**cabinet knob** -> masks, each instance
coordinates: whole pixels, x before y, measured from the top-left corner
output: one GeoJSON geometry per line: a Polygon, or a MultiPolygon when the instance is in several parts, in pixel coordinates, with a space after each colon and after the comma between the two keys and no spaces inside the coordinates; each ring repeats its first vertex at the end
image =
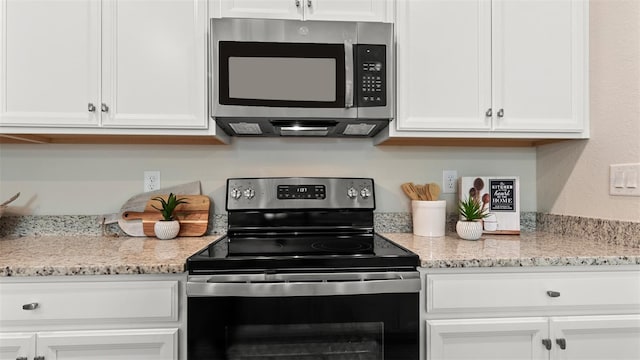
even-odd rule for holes
{"type": "Polygon", "coordinates": [[[552,344],[551,340],[549,339],[542,339],[542,343],[545,347],[547,350],[551,350],[552,344]]]}
{"type": "Polygon", "coordinates": [[[94,104],[93,103],[89,103],[88,106],[88,111],[91,112],[95,112],[96,108],[94,104]]]}
{"type": "Polygon", "coordinates": [[[560,349],[565,350],[566,348],[566,340],[563,338],[558,338],[560,339],[556,339],[556,343],[559,345],[560,349]]]}
{"type": "Polygon", "coordinates": [[[45,360],[45,357],[43,356],[38,356],[34,357],[34,360],[45,360]]]}
{"type": "Polygon", "coordinates": [[[300,0],[296,0],[295,3],[296,7],[298,7],[299,9],[300,5],[300,0]]]}
{"type": "Polygon", "coordinates": [[[493,113],[492,112],[492,108],[490,108],[486,111],[485,116],[488,117],[492,117],[493,113]]]}
{"type": "Polygon", "coordinates": [[[102,103],[101,106],[101,111],[105,113],[109,111],[109,107],[104,103],[102,103]]]}
{"type": "Polygon", "coordinates": [[[36,302],[32,303],[26,304],[25,303],[22,307],[23,310],[35,310],[40,305],[36,302]]]}
{"type": "Polygon", "coordinates": [[[497,116],[500,118],[504,117],[504,111],[503,109],[499,109],[498,113],[497,111],[497,116]]]}
{"type": "Polygon", "coordinates": [[[311,8],[312,6],[312,0],[307,0],[307,7],[311,8]]]}
{"type": "Polygon", "coordinates": [[[548,296],[553,298],[558,297],[560,296],[560,292],[554,291],[548,291],[546,292],[548,296]]]}
{"type": "Polygon", "coordinates": [[[26,357],[17,357],[16,360],[28,360],[28,358],[26,357]]]}

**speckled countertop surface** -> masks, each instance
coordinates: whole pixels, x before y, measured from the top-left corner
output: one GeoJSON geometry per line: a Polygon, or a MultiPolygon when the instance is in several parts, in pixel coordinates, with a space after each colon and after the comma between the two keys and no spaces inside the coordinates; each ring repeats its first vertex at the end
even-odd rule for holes
{"type": "MultiPolygon", "coordinates": [[[[153,238],[85,236],[27,236],[0,239],[0,276],[96,275],[111,274],[182,273],[188,257],[218,238],[214,236],[179,238],[171,240],[160,240],[153,238]]],[[[584,265],[623,265],[640,264],[640,248],[636,248],[541,232],[532,232],[514,236],[489,236],[477,241],[460,240],[455,234],[434,238],[414,236],[410,233],[381,234],[420,255],[422,267],[435,268],[488,267],[565,266],[584,265]]]]}

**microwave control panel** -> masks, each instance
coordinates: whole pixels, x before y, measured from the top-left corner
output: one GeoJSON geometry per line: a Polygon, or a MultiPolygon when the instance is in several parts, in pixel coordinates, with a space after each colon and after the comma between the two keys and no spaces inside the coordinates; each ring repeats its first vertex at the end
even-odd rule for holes
{"type": "Polygon", "coordinates": [[[355,46],[356,56],[356,76],[357,82],[356,86],[357,102],[356,106],[361,107],[365,107],[386,106],[387,87],[386,84],[386,45],[373,45],[359,44],[355,46]]]}

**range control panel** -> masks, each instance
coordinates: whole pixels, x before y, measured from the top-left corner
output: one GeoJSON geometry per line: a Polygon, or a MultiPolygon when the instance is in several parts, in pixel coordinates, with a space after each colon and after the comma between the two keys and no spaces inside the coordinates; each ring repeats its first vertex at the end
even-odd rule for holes
{"type": "Polygon", "coordinates": [[[371,210],[375,209],[374,188],[373,178],[323,178],[301,177],[286,177],[282,178],[232,178],[227,180],[226,210],[275,210],[298,209],[364,209],[371,210]]]}

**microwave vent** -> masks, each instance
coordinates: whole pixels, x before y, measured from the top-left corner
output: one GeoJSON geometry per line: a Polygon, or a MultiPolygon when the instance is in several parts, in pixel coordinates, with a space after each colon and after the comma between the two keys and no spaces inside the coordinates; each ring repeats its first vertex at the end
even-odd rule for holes
{"type": "Polygon", "coordinates": [[[343,133],[343,135],[355,136],[367,136],[376,126],[376,124],[373,124],[362,123],[358,124],[348,124],[345,129],[343,133]]]}
{"type": "Polygon", "coordinates": [[[237,135],[260,135],[263,133],[258,123],[236,122],[238,123],[229,123],[229,125],[237,135]]]}

